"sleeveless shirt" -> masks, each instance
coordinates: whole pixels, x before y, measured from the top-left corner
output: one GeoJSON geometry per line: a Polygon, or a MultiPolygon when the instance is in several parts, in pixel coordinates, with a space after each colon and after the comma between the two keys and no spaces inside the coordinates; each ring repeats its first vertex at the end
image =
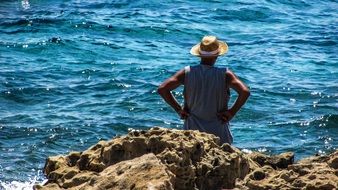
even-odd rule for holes
{"type": "Polygon", "coordinates": [[[184,129],[189,130],[198,130],[202,132],[210,133],[220,137],[221,143],[232,143],[233,139],[232,135],[229,129],[229,122],[224,122],[217,117],[217,113],[228,109],[228,103],[230,96],[230,92],[226,80],[226,68],[220,68],[201,64],[194,66],[189,66],[185,67],[184,94],[184,107],[190,113],[188,118],[184,122],[184,129]]]}

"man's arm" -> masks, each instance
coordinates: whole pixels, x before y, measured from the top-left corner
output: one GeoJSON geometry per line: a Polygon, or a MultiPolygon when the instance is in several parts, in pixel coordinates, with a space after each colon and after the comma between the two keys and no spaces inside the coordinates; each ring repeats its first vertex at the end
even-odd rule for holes
{"type": "Polygon", "coordinates": [[[180,115],[182,119],[185,119],[188,115],[188,113],[182,109],[182,108],[175,98],[172,94],[171,91],[177,88],[184,83],[185,72],[184,69],[182,69],[172,76],[165,81],[159,86],[157,91],[166,102],[167,103],[180,115]]]}
{"type": "Polygon", "coordinates": [[[243,106],[250,95],[250,92],[248,88],[234,73],[229,70],[226,73],[227,82],[230,88],[234,89],[238,94],[238,96],[235,102],[232,107],[228,110],[219,114],[219,118],[220,116],[222,120],[226,122],[230,121],[237,113],[240,109],[243,106]]]}

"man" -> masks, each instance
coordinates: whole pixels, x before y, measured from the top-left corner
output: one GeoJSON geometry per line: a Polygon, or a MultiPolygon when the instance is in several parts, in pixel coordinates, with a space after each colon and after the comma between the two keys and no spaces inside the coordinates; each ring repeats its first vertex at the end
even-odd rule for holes
{"type": "Polygon", "coordinates": [[[229,122],[236,114],[245,103],[250,94],[249,90],[243,82],[232,72],[225,68],[219,68],[214,66],[218,56],[224,55],[228,51],[228,47],[226,43],[218,40],[215,36],[205,36],[200,43],[192,47],[190,53],[201,58],[200,64],[195,66],[188,66],[181,70],[165,81],[158,87],[158,92],[165,101],[180,115],[181,119],[184,119],[184,129],[189,130],[197,130],[213,134],[220,137],[221,143],[232,143],[233,138],[229,129],[229,122]],[[181,85],[184,85],[184,106],[182,108],[170,91],[172,91],[181,85]],[[228,110],[228,102],[230,98],[230,88],[234,89],[238,93],[238,97],[232,107],[228,110]]]}

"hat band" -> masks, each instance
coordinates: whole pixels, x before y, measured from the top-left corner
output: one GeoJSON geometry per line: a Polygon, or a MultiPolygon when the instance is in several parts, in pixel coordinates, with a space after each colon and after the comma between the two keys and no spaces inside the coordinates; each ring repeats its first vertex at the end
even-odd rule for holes
{"type": "Polygon", "coordinates": [[[211,55],[215,55],[219,53],[219,49],[217,49],[213,51],[207,51],[199,50],[200,55],[210,56],[211,55]]]}

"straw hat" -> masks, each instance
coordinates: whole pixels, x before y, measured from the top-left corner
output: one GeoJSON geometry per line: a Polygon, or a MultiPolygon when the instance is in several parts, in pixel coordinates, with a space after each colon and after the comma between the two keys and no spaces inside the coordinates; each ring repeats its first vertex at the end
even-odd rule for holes
{"type": "Polygon", "coordinates": [[[219,41],[215,36],[204,36],[200,43],[197,44],[191,48],[190,53],[193,55],[200,57],[209,57],[220,56],[228,52],[228,45],[224,42],[223,41],[219,41]]]}

